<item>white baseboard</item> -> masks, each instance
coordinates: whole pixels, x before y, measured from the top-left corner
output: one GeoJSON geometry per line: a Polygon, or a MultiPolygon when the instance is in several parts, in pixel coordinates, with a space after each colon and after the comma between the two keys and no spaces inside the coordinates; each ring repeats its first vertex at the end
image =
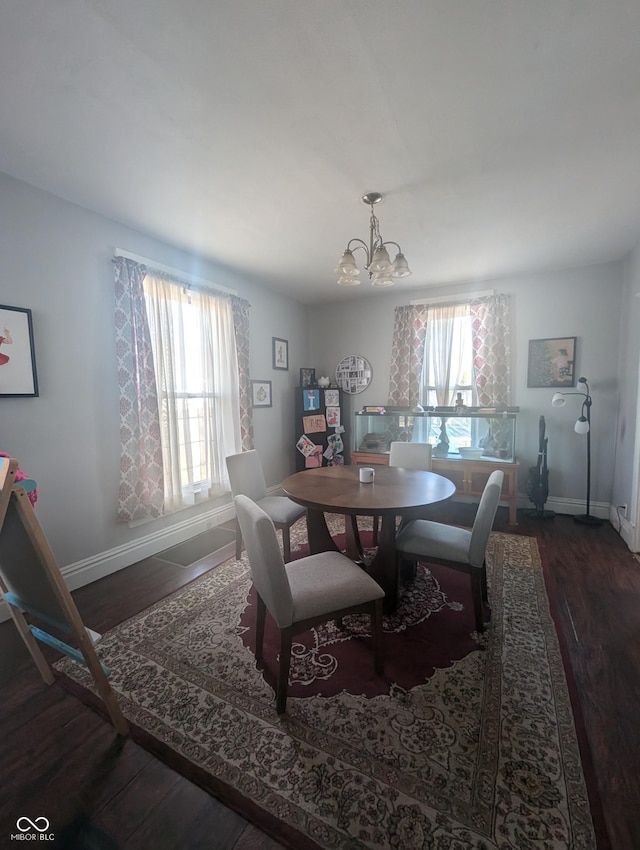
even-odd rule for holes
{"type": "MultiPolygon", "coordinates": [[[[579,500],[564,498],[556,498],[550,497],[545,504],[545,510],[553,511],[557,513],[571,515],[580,515],[585,513],[586,508],[584,500],[579,500]]],[[[590,502],[590,514],[598,518],[605,520],[609,520],[610,516],[610,507],[609,503],[594,502],[590,502]]],[[[528,500],[526,496],[521,496],[522,507],[534,508],[534,505],[528,500]]]]}
{"type": "MultiPolygon", "coordinates": [[[[572,499],[558,498],[551,497],[547,501],[544,506],[545,511],[552,511],[559,514],[574,515],[585,514],[585,501],[572,499]]],[[[610,505],[607,503],[597,503],[591,502],[590,507],[590,513],[594,516],[604,520],[610,520],[610,505]]],[[[529,509],[534,510],[535,506],[528,498],[525,494],[518,494],[517,505],[518,509],[529,509]]],[[[454,500],[477,504],[479,497],[472,497],[455,495],[454,500]]],[[[503,507],[508,504],[505,500],[500,502],[503,507]]]]}
{"type": "MultiPolygon", "coordinates": [[[[80,561],[61,567],[61,573],[68,587],[72,591],[98,580],[175,545],[234,518],[235,512],[233,504],[226,504],[208,512],[175,524],[170,527],[150,534],[104,552],[98,553],[80,561]]],[[[0,623],[10,618],[6,603],[0,601],[0,623]]]]}
{"type": "Polygon", "coordinates": [[[234,518],[235,512],[232,505],[224,505],[198,517],[185,520],[159,532],[147,535],[134,541],[61,568],[61,572],[69,589],[74,590],[162,551],[234,518]]]}

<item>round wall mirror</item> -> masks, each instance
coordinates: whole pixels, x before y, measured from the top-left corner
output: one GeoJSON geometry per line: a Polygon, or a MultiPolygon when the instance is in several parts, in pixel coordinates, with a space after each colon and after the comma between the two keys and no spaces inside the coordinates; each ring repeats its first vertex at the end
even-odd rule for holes
{"type": "Polygon", "coordinates": [[[336,370],[336,381],[339,387],[345,392],[350,394],[354,394],[362,392],[370,385],[372,378],[372,370],[371,365],[367,359],[360,355],[351,355],[342,359],[338,364],[336,370]]]}

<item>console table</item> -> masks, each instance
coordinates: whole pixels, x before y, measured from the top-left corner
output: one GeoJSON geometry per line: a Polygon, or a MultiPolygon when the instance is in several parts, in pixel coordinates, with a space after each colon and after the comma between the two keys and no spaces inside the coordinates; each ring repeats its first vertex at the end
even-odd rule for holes
{"type": "MultiPolygon", "coordinates": [[[[495,460],[463,460],[432,457],[432,470],[444,476],[456,485],[456,494],[480,498],[487,480],[493,470],[500,469],[504,474],[502,493],[502,500],[509,504],[509,522],[512,526],[517,524],[517,503],[519,462],[506,463],[495,460]]],[[[368,452],[351,452],[351,462],[355,465],[388,465],[389,459],[388,454],[368,452]]]]}

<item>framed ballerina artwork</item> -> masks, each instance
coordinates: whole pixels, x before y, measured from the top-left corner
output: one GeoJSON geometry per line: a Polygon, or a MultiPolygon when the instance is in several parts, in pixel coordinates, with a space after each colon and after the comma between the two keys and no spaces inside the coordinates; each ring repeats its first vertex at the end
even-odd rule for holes
{"type": "Polygon", "coordinates": [[[0,397],[11,397],[38,396],[38,391],[31,309],[0,305],[0,397]]]}

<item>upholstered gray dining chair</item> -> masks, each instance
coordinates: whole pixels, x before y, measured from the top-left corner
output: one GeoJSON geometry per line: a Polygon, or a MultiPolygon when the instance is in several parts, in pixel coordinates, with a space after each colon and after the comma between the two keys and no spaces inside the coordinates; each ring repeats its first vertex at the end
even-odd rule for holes
{"type": "Polygon", "coordinates": [[[432,444],[426,443],[399,441],[392,441],[390,444],[389,466],[424,470],[425,471],[431,471],[432,465],[432,444]]]}
{"type": "MultiPolygon", "coordinates": [[[[269,516],[277,529],[281,530],[284,558],[285,562],[290,560],[290,528],[298,519],[306,514],[306,509],[285,496],[268,495],[263,469],[258,452],[255,449],[226,457],[227,468],[233,497],[240,495],[246,495],[260,506],[269,516]]],[[[242,533],[238,524],[236,535],[236,559],[241,558],[242,546],[242,533]]]]}
{"type": "Polygon", "coordinates": [[[419,519],[408,522],[399,532],[396,538],[396,548],[397,558],[402,561],[436,563],[470,574],[476,631],[484,631],[482,604],[488,601],[485,557],[489,538],[500,499],[504,475],[502,471],[496,470],[489,476],[481,497],[472,529],[470,530],[436,522],[419,519]]]}
{"type": "Polygon", "coordinates": [[[332,551],[315,554],[285,564],[279,547],[273,522],[257,504],[243,494],[234,498],[238,521],[246,544],[252,578],[257,596],[255,658],[261,662],[263,655],[263,637],[267,609],[280,631],[280,648],[276,695],[277,713],[283,713],[286,708],[292,637],[326,621],[336,619],[339,623],[344,616],[354,613],[366,613],[370,614],[375,670],[381,676],[383,672],[382,628],[382,602],[385,592],[366,572],[340,552],[332,551]]]}
{"type": "MultiPolygon", "coordinates": [[[[392,441],[390,445],[389,462],[389,466],[431,471],[432,465],[432,446],[428,443],[424,443],[401,441],[392,441]]],[[[374,515],[373,520],[373,545],[377,545],[379,517],[374,515]]]]}

